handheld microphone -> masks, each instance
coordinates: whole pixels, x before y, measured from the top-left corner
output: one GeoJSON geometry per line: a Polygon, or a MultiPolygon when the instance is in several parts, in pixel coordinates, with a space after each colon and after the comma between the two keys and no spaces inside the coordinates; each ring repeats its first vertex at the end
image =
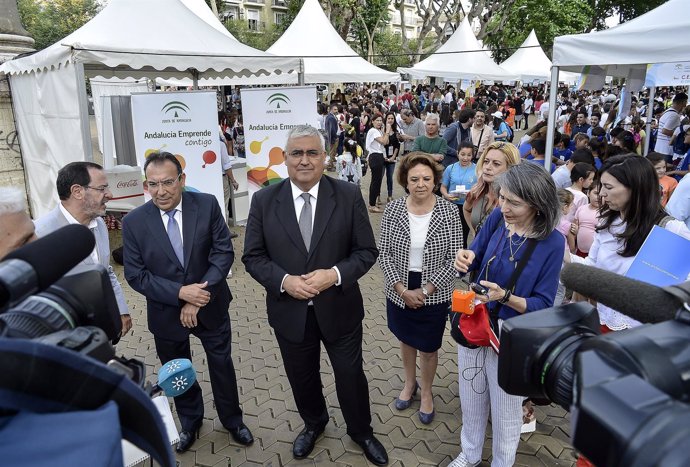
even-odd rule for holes
{"type": "Polygon", "coordinates": [[[180,395],[187,391],[196,381],[196,372],[189,359],[175,359],[164,364],[161,368],[158,374],[158,383],[151,388],[150,395],[152,395],[162,391],[167,397],[175,397],[180,395]]]}
{"type": "Polygon", "coordinates": [[[68,225],[40,239],[30,243],[10,253],[0,264],[0,306],[16,303],[31,295],[48,287],[62,277],[90,254],[95,246],[95,238],[89,229],[82,225],[68,225]]]}
{"type": "Polygon", "coordinates": [[[678,296],[659,287],[614,273],[590,266],[572,263],[565,266],[561,273],[561,280],[566,287],[575,291],[643,323],[657,323],[673,319],[679,308],[683,306],[683,300],[678,296]]]}

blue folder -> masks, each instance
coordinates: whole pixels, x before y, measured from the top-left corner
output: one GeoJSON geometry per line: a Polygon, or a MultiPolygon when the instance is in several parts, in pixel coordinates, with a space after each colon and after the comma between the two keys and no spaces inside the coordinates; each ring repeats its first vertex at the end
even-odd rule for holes
{"type": "Polygon", "coordinates": [[[678,284],[690,280],[690,241],[676,234],[658,226],[654,226],[639,251],[625,276],[658,286],[665,286],[678,284]]]}

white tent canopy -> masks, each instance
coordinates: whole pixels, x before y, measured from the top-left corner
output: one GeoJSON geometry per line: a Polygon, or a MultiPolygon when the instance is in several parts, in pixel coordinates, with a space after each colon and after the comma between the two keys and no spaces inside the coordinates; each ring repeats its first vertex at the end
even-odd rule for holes
{"type": "Polygon", "coordinates": [[[59,42],[35,54],[6,62],[0,66],[0,71],[10,75],[14,113],[22,150],[32,214],[39,217],[56,205],[55,182],[58,170],[69,162],[92,159],[92,141],[88,115],[85,77],[124,78],[238,78],[283,75],[300,70],[299,58],[275,57],[242,44],[216,24],[209,24],[208,12],[201,8],[202,0],[110,0],[106,7],[92,20],[59,42]]]}
{"type": "Polygon", "coordinates": [[[483,80],[514,81],[518,79],[517,75],[509,72],[494,62],[478,42],[466,17],[459,27],[451,37],[432,54],[428,57],[410,68],[398,68],[399,72],[409,74],[411,78],[420,79],[427,77],[436,77],[454,81],[465,80],[483,80]]]}
{"type": "MultiPolygon", "coordinates": [[[[670,0],[645,14],[610,29],[583,34],[571,35],[557,37],[554,42],[553,55],[552,83],[557,80],[560,70],[580,72],[584,66],[596,66],[596,74],[618,77],[625,77],[627,81],[643,82],[648,65],[652,64],[687,61],[689,57],[690,31],[687,18],[688,0],[670,0]]],[[[547,135],[547,155],[552,149],[552,140],[554,129],[554,113],[549,116],[549,131],[547,135]]],[[[550,108],[555,110],[556,90],[552,87],[549,98],[550,108]]],[[[649,133],[653,106],[648,106],[647,131],[649,133]]],[[[653,97],[653,87],[649,99],[653,97]]]]}
{"type": "Polygon", "coordinates": [[[605,67],[605,73],[610,76],[627,77],[632,69],[646,69],[647,64],[688,61],[690,57],[690,29],[687,16],[689,4],[687,0],[669,0],[652,11],[610,29],[584,34],[562,36],[555,39],[553,51],[553,65],[563,70],[580,72],[583,66],[594,65],[605,67]]]}
{"type": "Polygon", "coordinates": [[[299,60],[295,58],[276,57],[240,43],[228,33],[224,33],[193,12],[180,0],[111,0],[99,14],[79,29],[57,43],[31,56],[9,61],[0,66],[0,71],[10,74],[16,74],[55,69],[70,63],[83,63],[86,74],[90,76],[117,77],[123,78],[160,77],[185,78],[194,74],[190,69],[198,71],[201,77],[227,77],[278,74],[299,68],[299,60]]]}
{"type": "MultiPolygon", "coordinates": [[[[517,50],[506,60],[499,65],[509,72],[518,75],[520,80],[524,82],[542,81],[549,81],[551,74],[551,62],[544,52],[538,40],[533,28],[529,35],[517,50]]],[[[576,82],[579,75],[571,73],[561,73],[561,80],[571,84],[576,82]]]]}
{"type": "Polygon", "coordinates": [[[304,83],[377,82],[400,81],[399,73],[390,72],[375,66],[355,53],[340,36],[333,27],[323,11],[317,0],[306,0],[301,9],[291,24],[282,35],[267,51],[277,56],[294,57],[303,57],[304,65],[304,83]]]}

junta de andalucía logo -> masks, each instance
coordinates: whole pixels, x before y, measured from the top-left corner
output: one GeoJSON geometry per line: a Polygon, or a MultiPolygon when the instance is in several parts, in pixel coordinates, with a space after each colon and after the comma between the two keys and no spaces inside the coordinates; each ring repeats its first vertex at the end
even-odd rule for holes
{"type": "Polygon", "coordinates": [[[190,110],[188,106],[184,103],[179,101],[170,101],[164,105],[161,111],[168,116],[170,116],[170,112],[173,112],[172,118],[179,118],[180,113],[185,114],[190,110]]]}

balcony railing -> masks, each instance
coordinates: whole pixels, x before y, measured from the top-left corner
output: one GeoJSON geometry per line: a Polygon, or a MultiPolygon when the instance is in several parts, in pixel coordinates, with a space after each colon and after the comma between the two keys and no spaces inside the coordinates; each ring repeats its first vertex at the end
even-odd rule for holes
{"type": "Polygon", "coordinates": [[[272,6],[282,8],[287,8],[287,5],[285,1],[283,0],[272,0],[272,6]]]}

